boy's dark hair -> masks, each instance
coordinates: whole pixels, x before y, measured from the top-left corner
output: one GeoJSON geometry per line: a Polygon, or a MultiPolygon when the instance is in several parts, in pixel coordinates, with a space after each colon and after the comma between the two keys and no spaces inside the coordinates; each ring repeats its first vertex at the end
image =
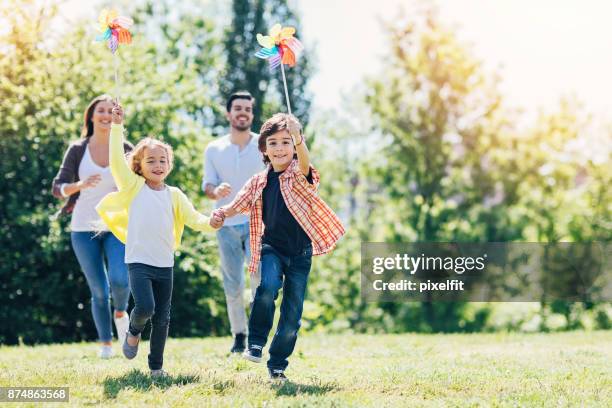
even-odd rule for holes
{"type": "Polygon", "coordinates": [[[226,108],[227,112],[230,112],[233,101],[237,99],[243,99],[247,100],[252,101],[253,105],[255,104],[255,98],[247,91],[240,91],[233,93],[229,98],[226,104],[226,108]]]}
{"type": "MultiPolygon", "coordinates": [[[[280,131],[288,129],[288,119],[293,116],[285,113],[278,113],[274,115],[263,124],[260,130],[260,135],[258,141],[258,147],[260,151],[263,155],[263,161],[266,165],[270,163],[270,159],[268,157],[264,152],[266,151],[266,139],[272,135],[280,131]]],[[[292,158],[297,159],[297,155],[295,152],[292,158]]],[[[296,120],[298,118],[292,117],[296,120]]]]}

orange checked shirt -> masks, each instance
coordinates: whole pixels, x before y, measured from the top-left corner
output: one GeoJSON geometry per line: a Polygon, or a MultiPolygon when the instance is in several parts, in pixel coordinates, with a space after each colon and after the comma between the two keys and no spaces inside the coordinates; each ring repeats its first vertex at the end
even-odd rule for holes
{"type": "MultiPolygon", "coordinates": [[[[327,204],[318,196],[317,191],[320,178],[316,169],[310,165],[313,184],[310,184],[298,167],[298,162],[294,159],[289,166],[279,177],[280,188],[282,196],[289,211],[311,240],[313,248],[313,255],[321,255],[333,250],[337,242],[345,232],[344,228],[340,220],[327,204]]],[[[258,269],[261,253],[261,243],[265,226],[263,222],[263,206],[262,193],[267,183],[269,168],[253,176],[243,187],[232,202],[227,206],[240,213],[250,214],[250,238],[251,260],[248,268],[250,273],[255,273],[258,269]]]]}

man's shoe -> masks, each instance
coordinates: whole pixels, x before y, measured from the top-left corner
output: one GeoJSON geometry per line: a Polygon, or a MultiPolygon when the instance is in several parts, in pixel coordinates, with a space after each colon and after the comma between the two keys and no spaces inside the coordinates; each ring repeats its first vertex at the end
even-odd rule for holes
{"type": "Polygon", "coordinates": [[[243,333],[239,333],[235,335],[234,339],[234,343],[231,349],[231,353],[242,353],[245,351],[246,345],[246,335],[243,333]]]}

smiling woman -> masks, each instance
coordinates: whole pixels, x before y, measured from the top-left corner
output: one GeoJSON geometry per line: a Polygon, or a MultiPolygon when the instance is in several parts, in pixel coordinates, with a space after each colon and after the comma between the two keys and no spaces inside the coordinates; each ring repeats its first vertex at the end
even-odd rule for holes
{"type": "MultiPolygon", "coordinates": [[[[113,102],[109,95],[101,95],[91,101],[85,111],[80,141],[71,144],[66,153],[60,169],[53,183],[53,194],[60,199],[68,198],[62,210],[62,214],[72,214],[71,225],[71,240],[74,252],[84,273],[92,295],[92,313],[101,345],[100,356],[105,359],[112,355],[111,343],[113,336],[111,318],[110,300],[112,296],[115,312],[114,319],[119,340],[123,339],[127,330],[128,320],[126,313],[129,295],[127,267],[124,261],[125,251],[124,245],[105,228],[101,232],[102,221],[95,208],[102,198],[117,188],[109,168],[109,154],[108,143],[111,127],[113,102]]],[[[128,143],[123,143],[124,152],[130,151],[133,147],[128,143]]]]}

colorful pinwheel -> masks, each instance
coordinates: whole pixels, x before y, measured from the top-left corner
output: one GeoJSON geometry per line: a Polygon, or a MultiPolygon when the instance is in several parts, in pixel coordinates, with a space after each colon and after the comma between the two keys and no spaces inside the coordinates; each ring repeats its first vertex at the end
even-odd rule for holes
{"type": "Polygon", "coordinates": [[[293,36],[296,31],[294,27],[283,27],[279,24],[275,24],[269,31],[269,35],[265,36],[261,34],[257,34],[257,41],[263,48],[255,53],[256,57],[268,60],[270,70],[272,71],[280,65],[281,69],[287,105],[289,114],[291,110],[284,69],[284,65],[288,65],[294,67],[304,48],[301,42],[293,36]]]}
{"type": "Polygon", "coordinates": [[[98,41],[108,41],[108,47],[114,55],[120,43],[121,44],[130,44],[132,40],[129,28],[133,25],[133,21],[131,18],[123,16],[119,16],[117,10],[113,9],[111,10],[103,9],[98,18],[99,26],[99,30],[103,32],[95,38],[98,41]]]}
{"type": "Polygon", "coordinates": [[[269,31],[269,35],[265,36],[261,34],[257,34],[257,41],[263,48],[255,54],[258,58],[267,59],[271,70],[275,69],[282,63],[294,67],[296,62],[304,48],[301,42],[293,36],[296,31],[294,27],[283,27],[279,24],[275,24],[269,31]]]}

